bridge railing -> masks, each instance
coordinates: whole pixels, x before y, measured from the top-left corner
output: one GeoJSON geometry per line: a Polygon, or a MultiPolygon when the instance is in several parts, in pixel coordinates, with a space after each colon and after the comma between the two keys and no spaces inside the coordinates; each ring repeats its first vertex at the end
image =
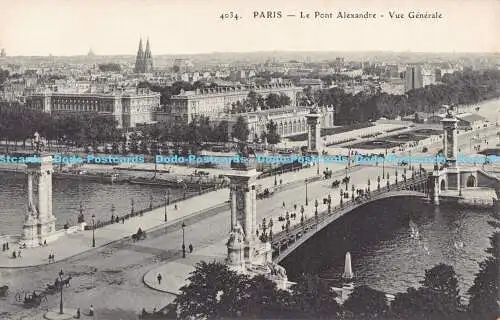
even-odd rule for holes
{"type": "MultiPolygon", "coordinates": [[[[422,174],[412,178],[408,179],[405,181],[399,181],[384,187],[380,186],[380,190],[375,190],[365,194],[346,201],[338,205],[329,207],[330,209],[323,210],[316,215],[310,218],[304,219],[304,221],[290,228],[280,232],[272,236],[271,243],[274,249],[281,247],[295,241],[306,232],[317,227],[330,217],[342,211],[359,205],[368,201],[374,200],[380,196],[392,191],[410,190],[414,186],[427,182],[427,174],[422,174]]],[[[423,193],[427,193],[426,187],[424,187],[423,193]]]]}

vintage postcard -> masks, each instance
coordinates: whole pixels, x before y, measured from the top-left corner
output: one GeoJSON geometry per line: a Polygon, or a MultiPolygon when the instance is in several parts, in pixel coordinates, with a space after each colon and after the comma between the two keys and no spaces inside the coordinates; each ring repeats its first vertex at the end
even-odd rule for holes
{"type": "Polygon", "coordinates": [[[499,318],[500,200],[500,0],[307,0],[209,0],[0,0],[0,277],[0,320],[74,319],[119,320],[152,319],[495,319],[499,318]]]}

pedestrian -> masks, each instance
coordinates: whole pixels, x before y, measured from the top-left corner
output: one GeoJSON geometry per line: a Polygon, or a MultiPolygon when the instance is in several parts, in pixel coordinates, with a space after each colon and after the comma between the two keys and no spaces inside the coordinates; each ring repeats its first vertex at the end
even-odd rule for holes
{"type": "Polygon", "coordinates": [[[89,314],[87,315],[91,316],[94,316],[94,308],[92,304],[91,304],[89,308],[89,314]]]}
{"type": "Polygon", "coordinates": [[[50,253],[49,252],[48,259],[48,263],[50,264],[51,263],[51,259],[52,257],[50,253]]]}
{"type": "Polygon", "coordinates": [[[174,206],[175,211],[176,210],[178,210],[178,207],[176,203],[174,206]]]}
{"type": "Polygon", "coordinates": [[[12,256],[13,258],[17,258],[16,252],[14,249],[12,256]]]}
{"type": "Polygon", "coordinates": [[[76,319],[80,319],[81,315],[80,312],[80,308],[77,308],[76,314],[75,317],[76,319]]]}
{"type": "Polygon", "coordinates": [[[55,263],[55,255],[56,254],[52,253],[52,263],[55,263]]]}
{"type": "Polygon", "coordinates": [[[285,202],[283,200],[282,207],[285,208],[285,202]]]}
{"type": "Polygon", "coordinates": [[[191,244],[189,244],[189,249],[190,253],[192,253],[194,248],[193,249],[193,245],[191,244]]]}
{"type": "Polygon", "coordinates": [[[124,224],[124,222],[125,218],[123,216],[122,218],[122,224],[124,224]]]}
{"type": "Polygon", "coordinates": [[[21,251],[22,250],[18,249],[18,258],[22,257],[21,256],[21,251]]]}
{"type": "Polygon", "coordinates": [[[44,240],[44,246],[47,246],[47,242],[48,241],[44,240]]]}
{"type": "Polygon", "coordinates": [[[158,285],[162,284],[161,283],[162,277],[160,273],[158,273],[157,277],[158,285]]]}

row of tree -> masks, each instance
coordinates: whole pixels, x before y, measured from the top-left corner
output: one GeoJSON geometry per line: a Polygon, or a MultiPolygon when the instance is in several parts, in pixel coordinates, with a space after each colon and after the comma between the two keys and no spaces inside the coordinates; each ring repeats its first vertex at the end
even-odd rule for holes
{"type": "MultiPolygon", "coordinates": [[[[0,140],[10,141],[16,143],[21,142],[24,146],[26,141],[32,138],[35,131],[51,141],[56,141],[60,144],[73,145],[80,147],[85,146],[91,146],[95,147],[106,143],[115,144],[125,142],[124,130],[117,129],[117,122],[113,117],[92,113],[71,114],[63,115],[52,115],[36,110],[26,108],[17,103],[0,102],[0,140]]],[[[232,138],[242,141],[248,141],[250,133],[246,119],[240,115],[233,127],[229,137],[229,125],[227,121],[222,121],[215,125],[211,124],[208,117],[197,116],[189,124],[177,123],[173,126],[167,126],[161,123],[142,127],[134,130],[140,133],[136,137],[138,145],[145,144],[150,147],[153,143],[166,141],[180,144],[201,145],[207,142],[225,142],[232,138]]],[[[267,131],[261,137],[250,137],[254,139],[267,139],[268,143],[273,144],[280,142],[280,138],[277,132],[277,125],[271,121],[267,126],[267,131]]]]}
{"type": "Polygon", "coordinates": [[[17,142],[21,141],[24,145],[26,141],[33,137],[34,132],[38,132],[50,141],[57,141],[60,143],[73,144],[78,146],[91,145],[95,145],[107,142],[117,141],[121,139],[122,133],[116,129],[117,123],[114,118],[93,113],[72,114],[55,116],[36,110],[26,108],[16,103],[8,103],[2,102],[0,105],[0,139],[3,140],[17,142]]]}
{"type": "Polygon", "coordinates": [[[269,93],[265,98],[261,95],[252,90],[248,94],[247,98],[242,101],[244,102],[238,101],[232,104],[230,112],[233,114],[251,112],[256,111],[260,108],[262,110],[266,110],[285,107],[286,106],[290,106],[291,102],[291,98],[287,95],[283,93],[269,93]]]}
{"type": "Polygon", "coordinates": [[[188,279],[190,283],[180,289],[181,293],[174,301],[182,319],[194,318],[199,319],[247,318],[260,319],[416,319],[495,319],[500,315],[499,310],[498,297],[500,276],[499,271],[500,246],[499,241],[500,233],[496,232],[491,238],[491,248],[487,250],[492,256],[480,263],[480,270],[468,292],[470,296],[469,304],[464,306],[461,302],[457,276],[452,266],[440,263],[431,269],[427,270],[419,288],[409,288],[406,292],[397,294],[389,309],[384,293],[365,286],[357,286],[344,304],[340,306],[335,299],[336,295],[330,290],[327,284],[316,276],[303,275],[289,291],[278,290],[274,282],[263,276],[250,277],[233,272],[225,265],[214,262],[210,263],[202,262],[197,265],[195,270],[188,279]]]}
{"type": "Polygon", "coordinates": [[[443,104],[453,105],[458,104],[474,104],[486,99],[500,96],[500,70],[483,70],[479,71],[466,71],[443,75],[442,84],[431,85],[409,91],[404,95],[395,95],[379,92],[373,95],[362,92],[355,94],[345,93],[341,88],[333,88],[314,92],[305,89],[303,102],[308,100],[315,101],[320,105],[333,105],[336,109],[336,124],[345,125],[373,120],[383,117],[393,119],[399,116],[409,115],[418,112],[426,112],[430,113],[437,112],[443,104]]]}

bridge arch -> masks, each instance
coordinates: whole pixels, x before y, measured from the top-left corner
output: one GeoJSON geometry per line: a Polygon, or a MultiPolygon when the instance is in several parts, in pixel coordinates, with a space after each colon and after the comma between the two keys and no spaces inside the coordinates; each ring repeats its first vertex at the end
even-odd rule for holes
{"type": "Polygon", "coordinates": [[[466,183],[466,187],[477,187],[477,180],[475,176],[474,178],[474,174],[473,176],[472,174],[468,176],[466,183]]]}
{"type": "MultiPolygon", "coordinates": [[[[289,231],[284,231],[274,235],[271,241],[273,250],[273,261],[277,263],[281,261],[318,232],[344,214],[372,202],[383,199],[395,197],[406,197],[410,196],[425,197],[425,192],[417,191],[402,190],[402,185],[401,187],[387,192],[382,192],[371,198],[361,201],[355,201],[354,203],[344,204],[344,206],[335,206],[331,212],[328,211],[320,213],[318,222],[314,223],[309,223],[315,221],[312,218],[306,221],[304,225],[298,225],[294,227],[289,231]]],[[[407,186],[409,188],[412,184],[414,189],[417,187],[418,183],[413,183],[407,186]]]]}

